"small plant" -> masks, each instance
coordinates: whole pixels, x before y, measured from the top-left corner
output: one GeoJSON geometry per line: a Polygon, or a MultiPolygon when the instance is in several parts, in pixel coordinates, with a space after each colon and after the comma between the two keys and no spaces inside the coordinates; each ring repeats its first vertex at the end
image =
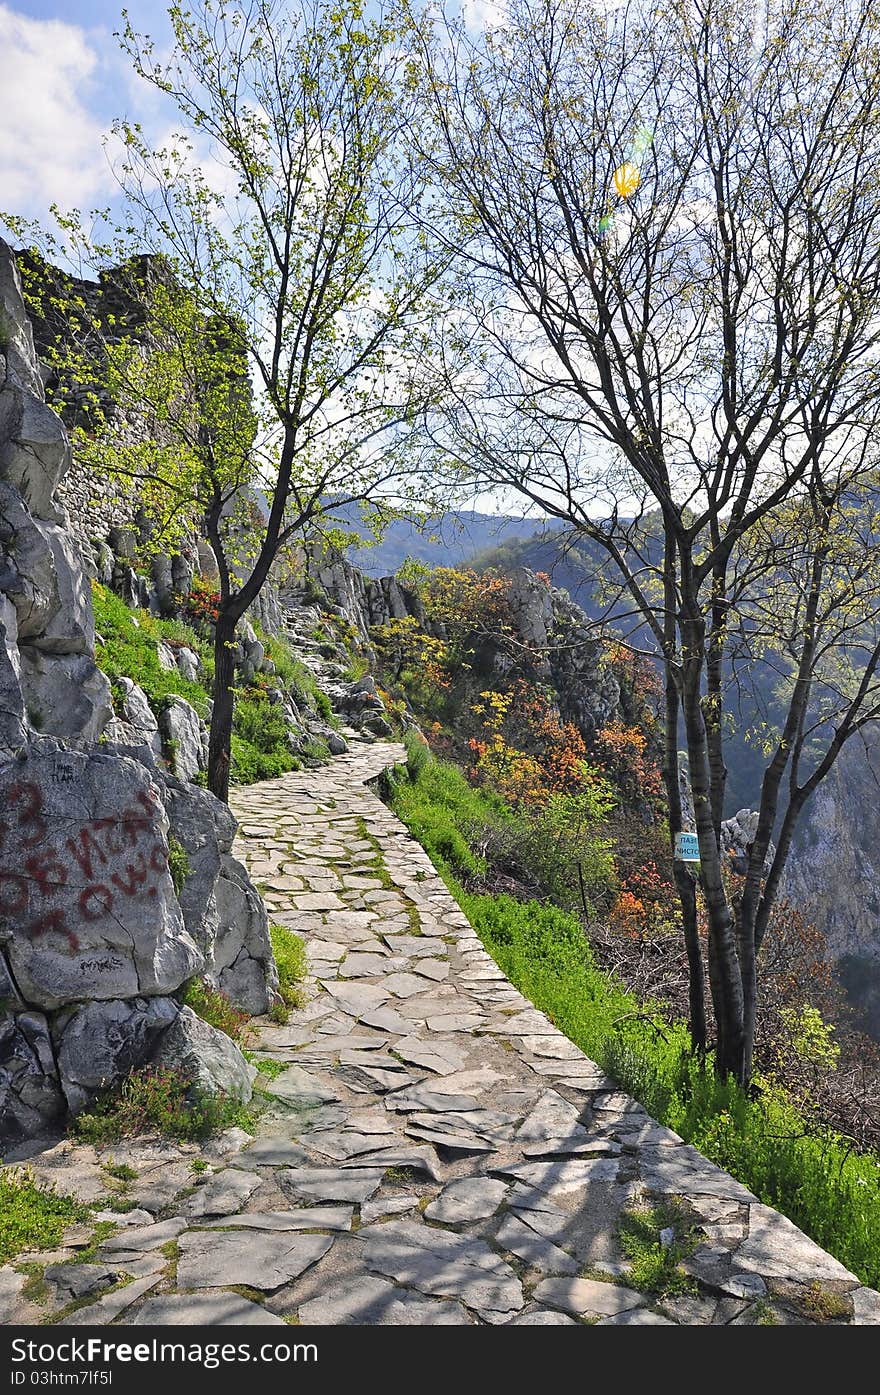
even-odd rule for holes
{"type": "Polygon", "coordinates": [[[814,1281],[806,1287],[800,1300],[799,1306],[804,1316],[817,1323],[828,1323],[849,1319],[852,1313],[851,1300],[825,1287],[818,1281],[814,1281]]]}
{"type": "Polygon", "coordinates": [[[103,1169],[108,1176],[113,1179],[124,1183],[136,1180],[138,1176],[137,1170],[124,1163],[116,1163],[112,1159],[103,1165],[103,1169]]]}
{"type": "Polygon", "coordinates": [[[697,1287],[683,1270],[679,1262],[693,1252],[696,1242],[684,1210],[669,1203],[660,1206],[621,1212],[619,1226],[619,1238],[622,1251],[631,1262],[626,1282],[635,1289],[665,1297],[693,1293],[697,1287]],[[674,1233],[671,1239],[662,1233],[670,1230],[674,1233]]]}
{"type": "Polygon", "coordinates": [[[238,1102],[225,1095],[206,1095],[194,1089],[181,1073],[169,1068],[147,1067],[132,1072],[121,1084],[102,1098],[91,1112],[80,1115],[74,1125],[75,1135],[83,1141],[100,1144],[157,1132],[183,1141],[203,1139],[234,1124],[252,1130],[254,1122],[248,1111],[238,1102]]]}
{"type": "Polygon", "coordinates": [[[168,863],[175,894],[179,896],[190,870],[190,864],[188,855],[183,845],[175,836],[171,835],[168,840],[168,863]]]}
{"type": "Polygon", "coordinates": [[[274,1079],[288,1068],[286,1063],[264,1058],[255,1059],[253,1063],[258,1071],[270,1080],[274,1079]]]}
{"type": "Polygon", "coordinates": [[[180,1001],[211,1026],[223,1032],[233,1040],[238,1042],[241,1038],[247,1021],[247,1014],[235,1007],[225,993],[212,987],[203,980],[194,977],[185,984],[180,996],[180,1001]]]}
{"type": "Polygon", "coordinates": [[[284,1003],[288,1008],[303,1006],[304,996],[301,985],[307,971],[307,963],[304,943],[301,938],[285,927],[272,923],[268,929],[279,977],[279,990],[284,1003]]]}
{"type": "Polygon", "coordinates": [[[774,1326],[779,1325],[779,1321],[771,1306],[763,1299],[759,1299],[754,1305],[751,1311],[751,1315],[754,1319],[755,1325],[761,1325],[774,1326]]]}
{"type": "Polygon", "coordinates": [[[198,1175],[205,1173],[208,1169],[210,1165],[204,1158],[196,1158],[191,1161],[190,1166],[191,1170],[198,1175]]]}
{"type": "Polygon", "coordinates": [[[285,1003],[281,1001],[277,1001],[271,1005],[268,1014],[271,1021],[276,1024],[284,1026],[288,1024],[289,1018],[289,1009],[285,1003]]]}
{"type": "Polygon", "coordinates": [[[65,1229],[73,1223],[86,1220],[89,1209],[70,1197],[56,1193],[54,1189],[37,1183],[28,1169],[6,1169],[0,1176],[0,1263],[5,1262],[23,1251],[51,1248],[58,1244],[65,1229]]]}

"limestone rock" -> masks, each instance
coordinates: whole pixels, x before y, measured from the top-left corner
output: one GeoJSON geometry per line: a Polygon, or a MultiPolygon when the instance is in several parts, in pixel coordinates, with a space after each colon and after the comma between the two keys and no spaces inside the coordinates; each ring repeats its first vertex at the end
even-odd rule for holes
{"type": "Polygon", "coordinates": [[[68,1015],[63,1013],[55,1027],[58,1040],[58,1065],[63,1089],[72,1114],[76,1114],[90,1106],[101,1092],[117,1083],[148,1057],[156,1040],[177,1018],[179,1007],[170,998],[156,997],[85,1003],[68,1015]]]}
{"type": "Polygon", "coordinates": [[[20,651],[22,687],[31,724],[41,732],[66,742],[79,744],[96,742],[113,714],[110,683],[87,654],[49,654],[29,646],[23,646],[20,651]]]}
{"type": "Polygon", "coordinates": [[[228,854],[221,857],[219,878],[216,885],[218,925],[208,971],[215,973],[220,988],[241,1009],[252,1014],[263,1014],[277,998],[278,980],[269,934],[265,907],[242,864],[228,854]]]}
{"type": "Polygon", "coordinates": [[[200,1019],[187,1007],[183,1007],[173,1023],[160,1039],[153,1057],[154,1064],[179,1070],[197,1090],[207,1094],[223,1093],[244,1102],[250,1100],[255,1072],[247,1063],[233,1040],[200,1019]]]}
{"type": "Polygon", "coordinates": [[[87,998],[105,1000],[168,993],[203,967],[203,957],[185,930],[168,867],[165,813],[148,771],[137,762],[93,749],[87,752],[62,748],[46,740],[33,744],[25,760],[0,767],[0,803],[7,814],[8,830],[0,879],[0,930],[6,930],[8,962],[23,996],[32,1005],[51,1009],[87,998]]]}
{"type": "Polygon", "coordinates": [[[186,780],[194,780],[199,771],[207,768],[207,736],[204,726],[193,706],[180,696],[172,696],[159,716],[159,727],[166,742],[174,743],[171,753],[170,761],[174,774],[186,780]]]}
{"type": "Polygon", "coordinates": [[[162,742],[157,720],[142,689],[131,678],[121,677],[117,682],[117,688],[121,690],[122,696],[119,706],[122,719],[135,730],[142,742],[148,746],[159,757],[162,752],[162,742]]]}
{"type": "Polygon", "coordinates": [[[0,1139],[7,1141],[39,1137],[53,1127],[65,1113],[66,1107],[57,1072],[47,1022],[43,1015],[35,1012],[7,1013],[0,1014],[0,1139]]]}

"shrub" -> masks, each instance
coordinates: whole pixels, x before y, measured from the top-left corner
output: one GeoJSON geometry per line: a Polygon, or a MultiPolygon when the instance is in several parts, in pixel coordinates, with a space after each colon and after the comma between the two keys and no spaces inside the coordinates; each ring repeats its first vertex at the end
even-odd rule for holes
{"type": "Polygon", "coordinates": [[[79,1115],[74,1125],[75,1135],[83,1141],[100,1144],[157,1132],[182,1141],[201,1140],[234,1124],[253,1130],[254,1119],[242,1104],[224,1095],[206,1095],[194,1089],[180,1073],[170,1068],[145,1067],[134,1071],[117,1087],[99,1100],[91,1112],[79,1115]]]}
{"type": "Polygon", "coordinates": [[[249,784],[281,775],[293,769],[296,763],[288,741],[288,726],[281,708],[264,699],[253,697],[240,697],[235,705],[232,740],[232,778],[235,783],[249,784]]]}
{"type": "Polygon", "coordinates": [[[285,1004],[289,1007],[301,1006],[303,1002],[303,992],[301,984],[307,973],[307,963],[305,945],[302,939],[293,932],[277,923],[269,926],[270,938],[279,978],[279,990],[285,1004]]]}
{"type": "Polygon", "coordinates": [[[6,1169],[0,1176],[0,1263],[4,1263],[23,1251],[52,1248],[58,1244],[65,1229],[72,1224],[87,1218],[89,1209],[70,1197],[56,1193],[53,1188],[37,1183],[27,1169],[6,1169]]]}
{"type": "Polygon", "coordinates": [[[247,1021],[247,1014],[235,1007],[226,994],[198,978],[193,978],[187,982],[179,996],[181,1003],[187,1006],[209,1025],[224,1033],[235,1041],[240,1041],[247,1021]]]}

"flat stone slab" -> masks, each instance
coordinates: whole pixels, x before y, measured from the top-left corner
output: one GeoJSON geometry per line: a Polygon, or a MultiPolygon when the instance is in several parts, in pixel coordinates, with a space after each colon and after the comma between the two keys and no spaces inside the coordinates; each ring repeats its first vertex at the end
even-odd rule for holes
{"type": "Polygon", "coordinates": [[[733,1269],[760,1276],[803,1280],[840,1280],[859,1283],[854,1275],[795,1226],[788,1218],[759,1203],[752,1203],[749,1215],[749,1235],[734,1251],[733,1269]]]}
{"type": "Polygon", "coordinates": [[[339,1100],[338,1091],[301,1067],[293,1065],[271,1080],[264,1087],[269,1093],[279,1099],[295,1103],[310,1104],[339,1100]]]}
{"type": "Polygon", "coordinates": [[[209,1179],[183,1206],[189,1217],[229,1215],[239,1210],[264,1180],[257,1174],[229,1168],[209,1179]]]}
{"type": "Polygon", "coordinates": [[[352,1277],[336,1290],[301,1304],[298,1313],[300,1324],[333,1325],[463,1325],[472,1322],[465,1310],[457,1302],[441,1299],[420,1299],[417,1295],[398,1288],[386,1280],[370,1275],[352,1277]]]}
{"type": "Polygon", "coordinates": [[[513,1270],[482,1240],[430,1228],[416,1222],[392,1221],[362,1229],[358,1236],[363,1241],[365,1266],[425,1293],[457,1299],[478,1312],[505,1313],[517,1311],[523,1306],[522,1287],[513,1270]]]}
{"type": "Polygon", "coordinates": [[[507,1195],[508,1187],[502,1180],[483,1177],[456,1179],[447,1185],[434,1201],[425,1208],[424,1214],[427,1219],[452,1224],[470,1223],[486,1219],[496,1211],[507,1195]]]}
{"type": "Polygon", "coordinates": [[[279,1176],[285,1189],[302,1198],[318,1201],[348,1201],[360,1203],[372,1196],[382,1183],[385,1167],[363,1168],[357,1171],[317,1167],[289,1169],[279,1176]]]}
{"type": "Polygon", "coordinates": [[[386,1002],[390,994],[386,988],[368,984],[323,980],[323,986],[341,1008],[352,1016],[358,1018],[379,1008],[386,1002]]]}
{"type": "Polygon", "coordinates": [[[496,1243],[531,1266],[548,1275],[577,1275],[582,1267],[576,1260],[547,1238],[538,1234],[514,1216],[507,1215],[495,1235],[496,1243]]]}
{"type": "Polygon", "coordinates": [[[415,1036],[411,1035],[394,1043],[393,1050],[406,1062],[442,1075],[458,1070],[463,1066],[465,1058],[461,1051],[446,1044],[426,1042],[415,1036]]]}
{"type": "MultiPolygon", "coordinates": [[[[337,1131],[323,1130],[311,1135],[309,1139],[310,1148],[315,1152],[339,1161],[343,1161],[367,1153],[374,1153],[378,1150],[391,1146],[389,1135],[385,1132],[369,1134],[343,1130],[337,1131]]],[[[395,1142],[398,1147],[403,1146],[403,1141],[399,1139],[395,1142]]]]}
{"type": "Polygon", "coordinates": [[[588,1141],[588,1132],[580,1122],[578,1109],[554,1091],[549,1089],[542,1094],[517,1131],[516,1140],[525,1142],[567,1138],[577,1141],[588,1141]]]}
{"type": "Polygon", "coordinates": [[[148,1299],[130,1319],[128,1325],[157,1326],[226,1326],[258,1325],[263,1326],[286,1326],[284,1320],[264,1307],[236,1293],[209,1293],[187,1294],[169,1294],[148,1299]]]}
{"type": "Polygon", "coordinates": [[[643,1295],[619,1285],[581,1278],[549,1278],[539,1283],[534,1292],[535,1300],[579,1317],[595,1317],[612,1316],[627,1311],[644,1307],[645,1301],[643,1295]]]}
{"type": "Polygon", "coordinates": [[[241,1152],[241,1159],[248,1166],[275,1166],[290,1167],[311,1163],[311,1157],[301,1145],[292,1140],[279,1137],[267,1137],[258,1139],[241,1152]]]}
{"type": "Polygon", "coordinates": [[[404,972],[394,972],[383,977],[383,988],[389,993],[400,999],[407,999],[429,991],[429,982],[415,974],[404,972]]]}
{"type": "Polygon", "coordinates": [[[242,1285],[270,1293],[297,1277],[326,1254],[333,1242],[332,1237],[309,1234],[289,1234],[249,1230],[245,1232],[221,1231],[189,1232],[181,1237],[177,1276],[177,1283],[183,1289],[198,1289],[242,1285]]]}
{"type": "Polygon", "coordinates": [[[615,1182],[618,1176],[620,1165],[616,1159],[594,1159],[535,1162],[497,1166],[490,1171],[508,1177],[544,1192],[566,1194],[588,1187],[591,1182],[615,1182]]]}
{"type": "Polygon", "coordinates": [[[364,1023],[381,1031],[397,1034],[408,1034],[411,1030],[412,1025],[411,1020],[403,1017],[391,1007],[380,1007],[360,1014],[360,1020],[364,1023]]]}
{"type": "Polygon", "coordinates": [[[125,1228],[120,1234],[105,1239],[100,1246],[100,1254],[112,1255],[116,1251],[126,1251],[149,1252],[160,1248],[170,1240],[176,1239],[187,1227],[188,1221],[180,1216],[148,1226],[125,1228]]]}
{"type": "Polygon", "coordinates": [[[350,1228],[353,1212],[353,1206],[316,1206],[290,1209],[282,1211],[244,1213],[217,1218],[205,1223],[209,1228],[228,1228],[279,1231],[327,1230],[344,1231],[350,1228]]]}
{"type": "Polygon", "coordinates": [[[441,1113],[458,1110],[478,1109],[478,1103],[472,1096],[448,1092],[437,1088],[438,1082],[413,1085],[386,1097],[385,1104],[386,1109],[400,1112],[423,1111],[434,1111],[441,1113]]]}
{"type": "Polygon", "coordinates": [[[93,1304],[80,1308],[65,1317],[58,1319],[58,1326],[102,1326],[111,1322],[161,1282],[162,1275],[161,1271],[136,1280],[100,1298],[93,1304]]]}
{"type": "Polygon", "coordinates": [[[429,1030],[436,1033],[457,1032],[474,1032],[485,1020],[481,1014],[464,1012],[457,1013],[451,1012],[431,1016],[426,1019],[426,1024],[429,1030]]]}

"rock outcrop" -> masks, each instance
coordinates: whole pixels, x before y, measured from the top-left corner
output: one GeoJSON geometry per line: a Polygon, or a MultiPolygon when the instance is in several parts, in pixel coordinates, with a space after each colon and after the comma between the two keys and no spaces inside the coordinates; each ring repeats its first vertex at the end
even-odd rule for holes
{"type": "MultiPolygon", "coordinates": [[[[186,1059],[188,1072],[208,1088],[227,1087],[243,1099],[249,1091],[249,1071],[234,1045],[193,1027],[174,995],[192,975],[204,975],[249,1012],[265,1011],[275,998],[277,982],[263,907],[243,868],[229,855],[236,824],[225,805],[163,768],[160,726],[136,683],[122,680],[120,714],[114,717],[109,683],[94,662],[94,626],[88,576],[56,491],[71,458],[64,426],[43,400],[42,381],[11,250],[0,241],[0,1143],[41,1135],[92,1102],[100,1091],[155,1055],[186,1059]],[[177,842],[187,863],[175,882],[168,859],[171,842],[177,842]]],[[[190,705],[175,699],[163,722],[177,776],[192,776],[204,766],[204,730],[190,705]]],[[[128,567],[133,600],[144,599],[119,537],[119,549],[97,548],[88,565],[114,575],[128,567]]],[[[189,583],[180,566],[160,569],[159,581],[171,596],[189,583]]]]}

